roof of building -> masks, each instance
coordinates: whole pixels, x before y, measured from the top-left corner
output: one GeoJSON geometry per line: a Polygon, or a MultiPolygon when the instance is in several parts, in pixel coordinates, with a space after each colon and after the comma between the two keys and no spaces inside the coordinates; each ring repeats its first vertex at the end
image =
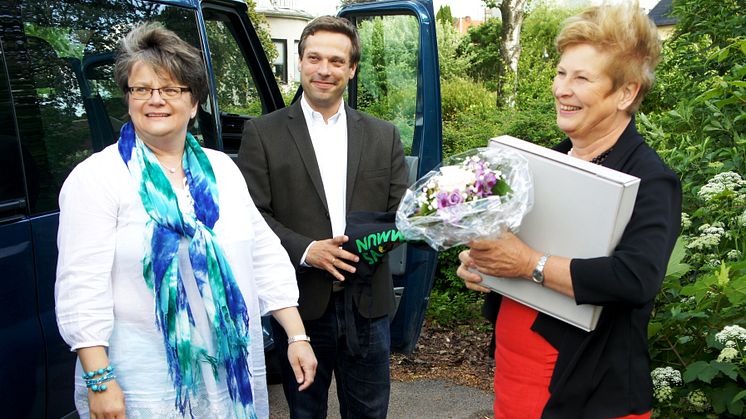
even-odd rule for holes
{"type": "Polygon", "coordinates": [[[651,20],[658,26],[674,25],[678,22],[678,18],[672,15],[672,0],[661,0],[648,14],[651,20]]]}
{"type": "Polygon", "coordinates": [[[314,16],[296,6],[296,0],[258,0],[256,3],[256,11],[259,13],[269,17],[296,19],[307,21],[312,20],[314,16]]]}
{"type": "Polygon", "coordinates": [[[281,17],[293,19],[298,19],[308,21],[312,20],[314,16],[302,10],[294,9],[280,8],[275,7],[271,8],[256,8],[257,13],[259,13],[269,17],[281,17]]]}

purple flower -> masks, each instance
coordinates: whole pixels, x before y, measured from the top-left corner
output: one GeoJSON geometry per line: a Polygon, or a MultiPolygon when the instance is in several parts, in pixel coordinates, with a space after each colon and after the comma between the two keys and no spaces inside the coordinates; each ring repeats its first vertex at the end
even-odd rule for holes
{"type": "Polygon", "coordinates": [[[489,171],[490,172],[485,173],[483,177],[483,181],[484,191],[486,192],[490,192],[497,182],[497,178],[493,172],[489,171]]]}
{"type": "Polygon", "coordinates": [[[452,192],[448,198],[448,206],[451,206],[459,204],[463,202],[463,198],[459,190],[456,190],[452,192]]]}
{"type": "Polygon", "coordinates": [[[492,195],[492,189],[496,183],[497,179],[493,172],[489,171],[480,175],[477,179],[474,185],[475,195],[481,198],[492,195]]]}
{"type": "Polygon", "coordinates": [[[449,206],[449,197],[447,193],[445,192],[438,192],[436,196],[437,201],[438,205],[438,209],[444,208],[448,206],[449,206]]]}

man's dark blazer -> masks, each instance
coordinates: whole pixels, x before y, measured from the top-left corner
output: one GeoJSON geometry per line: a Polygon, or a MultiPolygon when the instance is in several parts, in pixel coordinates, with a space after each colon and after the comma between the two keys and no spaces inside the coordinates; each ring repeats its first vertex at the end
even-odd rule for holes
{"type": "MultiPolygon", "coordinates": [[[[304,320],[317,319],[323,314],[331,295],[333,276],[324,270],[300,266],[301,258],[311,241],[332,238],[331,224],[319,168],[300,102],[250,121],[245,124],[238,162],[256,206],[281,241],[296,269],[299,291],[299,311],[304,320]]],[[[395,211],[407,187],[406,167],[398,130],[391,124],[361,113],[345,105],[348,135],[346,201],[348,213],[352,211],[395,211]]],[[[360,282],[354,277],[346,281],[347,292],[353,292],[358,309],[363,316],[370,318],[392,315],[395,309],[391,275],[387,264],[383,263],[373,276],[371,292],[360,292],[360,282]]]]}

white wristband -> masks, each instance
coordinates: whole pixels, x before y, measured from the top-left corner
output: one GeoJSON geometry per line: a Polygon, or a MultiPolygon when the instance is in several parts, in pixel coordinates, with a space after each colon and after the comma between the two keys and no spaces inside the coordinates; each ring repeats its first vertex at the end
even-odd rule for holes
{"type": "Polygon", "coordinates": [[[295,342],[301,341],[305,341],[310,343],[311,340],[309,336],[305,335],[296,335],[289,337],[287,341],[288,345],[289,345],[295,342]]]}

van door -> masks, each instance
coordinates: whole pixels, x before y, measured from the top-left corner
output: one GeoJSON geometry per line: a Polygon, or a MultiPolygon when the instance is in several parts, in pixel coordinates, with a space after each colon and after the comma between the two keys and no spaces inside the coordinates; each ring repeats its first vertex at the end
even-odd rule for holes
{"type": "MultiPolygon", "coordinates": [[[[0,382],[0,401],[6,414],[10,413],[12,417],[45,417],[45,368],[33,368],[44,365],[44,341],[36,307],[37,297],[37,286],[35,280],[31,223],[26,219],[27,195],[22,154],[29,151],[21,148],[18,138],[5,62],[6,54],[0,43],[0,140],[0,343],[0,368],[4,377],[0,382]]],[[[34,177],[31,169],[29,179],[34,177]]]]}
{"type": "Polygon", "coordinates": [[[206,59],[211,77],[215,82],[211,98],[219,112],[213,117],[218,128],[219,148],[231,156],[236,157],[240,144],[243,126],[246,120],[271,112],[285,106],[276,80],[259,39],[247,14],[247,5],[243,2],[238,2],[228,5],[224,2],[215,2],[203,1],[202,8],[205,30],[205,50],[209,52],[206,59]]]}
{"type": "MultiPolygon", "coordinates": [[[[361,38],[362,56],[355,79],[348,86],[348,104],[352,107],[391,122],[399,128],[410,172],[410,184],[440,163],[442,158],[442,142],[440,78],[433,6],[430,0],[391,1],[354,4],[344,8],[338,13],[357,26],[361,38]]],[[[392,350],[408,353],[413,351],[419,336],[433,283],[438,254],[431,250],[402,246],[390,253],[389,260],[394,276],[394,284],[400,297],[399,306],[391,327],[392,350]]]]}
{"type": "Polygon", "coordinates": [[[61,185],[76,164],[117,140],[119,130],[128,118],[124,94],[113,81],[114,55],[119,41],[133,26],[148,21],[160,22],[193,45],[205,51],[208,41],[205,28],[220,20],[231,24],[221,28],[238,43],[223,45],[228,54],[233,48],[244,54],[236,67],[243,67],[242,73],[219,71],[223,86],[215,87],[216,74],[209,65],[217,59],[215,53],[205,54],[213,96],[200,108],[196,122],[190,131],[208,147],[222,149],[226,142],[222,136],[233,132],[220,126],[235,124],[236,118],[229,114],[239,109],[218,107],[218,94],[237,79],[245,82],[232,88],[250,98],[239,104],[258,111],[249,115],[265,113],[282,105],[282,99],[270,68],[246,15],[246,3],[242,0],[195,1],[191,0],[148,1],[138,0],[103,0],[92,2],[73,0],[0,1],[0,120],[0,343],[0,366],[4,379],[0,381],[1,417],[59,418],[73,411],[73,376],[76,356],[59,336],[54,313],[54,288],[57,257],[56,235],[59,217],[58,196],[61,185]]]}

